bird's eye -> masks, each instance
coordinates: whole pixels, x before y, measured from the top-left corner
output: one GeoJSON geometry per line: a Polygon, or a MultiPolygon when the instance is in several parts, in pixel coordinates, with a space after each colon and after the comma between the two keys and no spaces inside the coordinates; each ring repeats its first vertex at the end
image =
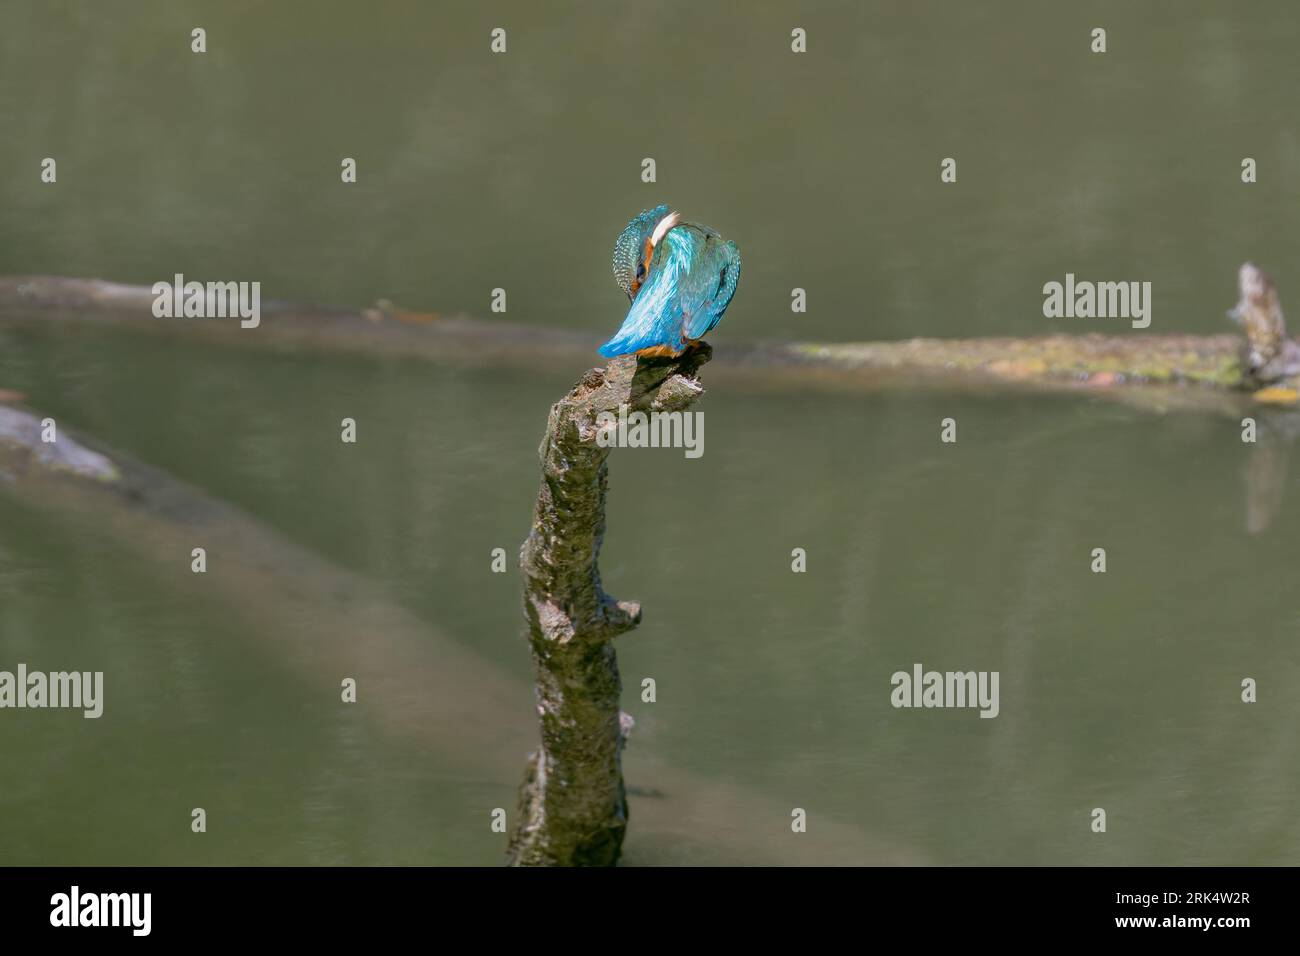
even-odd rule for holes
{"type": "Polygon", "coordinates": [[[638,263],[638,268],[636,278],[638,282],[642,281],[646,273],[646,268],[644,262],[638,263]]]}

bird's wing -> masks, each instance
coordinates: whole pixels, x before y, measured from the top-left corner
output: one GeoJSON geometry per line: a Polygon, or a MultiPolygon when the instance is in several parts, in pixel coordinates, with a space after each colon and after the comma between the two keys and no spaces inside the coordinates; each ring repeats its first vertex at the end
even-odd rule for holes
{"type": "Polygon", "coordinates": [[[740,255],[734,242],[724,241],[714,233],[705,240],[704,247],[693,263],[691,271],[680,283],[681,307],[684,319],[684,336],[689,339],[698,339],[718,324],[736,290],[740,271],[740,255]]]}

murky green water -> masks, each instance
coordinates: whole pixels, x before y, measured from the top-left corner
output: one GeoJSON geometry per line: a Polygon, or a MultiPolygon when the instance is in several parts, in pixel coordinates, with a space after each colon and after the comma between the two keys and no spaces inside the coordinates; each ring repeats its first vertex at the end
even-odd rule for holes
{"type": "MultiPolygon", "coordinates": [[[[260,280],[266,297],[359,305],[384,297],[414,309],[487,315],[491,289],[507,288],[510,320],[591,330],[593,354],[624,308],[606,267],[611,240],[630,214],[663,198],[736,239],[746,258],[743,285],[713,344],[763,337],[821,340],[1122,330],[1123,323],[1044,320],[1041,285],[1065,275],[1153,282],[1153,332],[1221,332],[1237,262],[1250,257],[1277,275],[1285,302],[1299,295],[1294,67],[1300,20],[1288,4],[1110,4],[1075,12],[1049,4],[812,5],[735,13],[723,4],[593,5],[574,14],[447,4],[329,5],[140,3],[130,18],[93,3],[10,3],[0,16],[0,272],[85,275],[146,284],[168,277],[260,280]],[[509,53],[486,52],[491,27],[509,29],[509,53]],[[1109,53],[1088,54],[1088,30],[1108,28],[1109,53]],[[359,183],[338,183],[340,157],[359,159],[359,183]],[[207,27],[209,54],[188,53],[191,27],[207,27]],[[58,186],[38,182],[42,157],[58,158],[58,186]],[[942,157],[958,158],[958,183],[937,183],[942,157]],[[794,25],[809,30],[809,53],[788,52],[794,25]],[[1241,157],[1258,159],[1260,182],[1240,183],[1241,157]],[[792,287],[808,289],[808,314],[788,311],[792,287]],[[658,184],[638,181],[644,156],[658,160],[658,184]]],[[[706,453],[616,451],[603,573],[610,592],[644,602],[646,623],[620,644],[627,707],[639,724],[625,762],[633,796],[628,862],[772,862],[831,825],[861,834],[862,862],[1295,863],[1300,858],[1294,576],[1300,498],[1285,475],[1293,449],[1274,438],[1264,465],[1229,418],[1154,415],[1080,398],[762,393],[718,386],[706,397],[706,453]],[[1001,715],[891,708],[889,676],[920,661],[929,669],[1000,671],[1001,715]],[[1249,490],[1273,482],[1283,493],[1265,528],[1247,533],[1249,490]],[[809,834],[789,833],[789,807],[809,810],[809,834]],[[957,444],[939,443],[939,420],[958,419],[957,444]],[[1244,676],[1260,680],[1259,703],[1239,701],[1244,676]],[[1108,833],[1089,832],[1091,808],[1107,809],[1108,833]],[[791,548],[808,550],[807,574],[790,573],[791,548]],[[658,682],[654,705],[633,693],[647,675],[658,682]],[[1108,573],[1088,571],[1094,547],[1107,548],[1108,573]]],[[[27,392],[32,408],[240,509],[259,533],[231,532],[202,578],[189,573],[190,538],[33,503],[0,482],[0,666],[106,671],[105,715],[0,710],[0,863],[498,863],[505,843],[488,826],[492,807],[511,807],[533,723],[515,576],[488,573],[492,547],[514,553],[528,526],[545,411],[583,369],[545,366],[531,373],[236,350],[79,327],[13,327],[0,320],[0,387],[27,392]],[[338,704],[339,678],[364,671],[356,707],[338,704]],[[337,441],[342,416],[359,421],[357,446],[337,441]],[[334,614],[362,595],[383,614],[334,614]],[[190,808],[208,810],[208,834],[190,833],[190,808]]]]}

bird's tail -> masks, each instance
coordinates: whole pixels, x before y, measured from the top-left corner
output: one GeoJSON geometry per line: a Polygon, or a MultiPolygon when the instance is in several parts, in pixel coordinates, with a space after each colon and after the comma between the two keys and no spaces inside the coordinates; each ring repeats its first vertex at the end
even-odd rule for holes
{"type": "Polygon", "coordinates": [[[599,354],[607,358],[611,358],[636,352],[660,344],[653,330],[641,332],[635,330],[621,331],[599,348],[599,354]]]}

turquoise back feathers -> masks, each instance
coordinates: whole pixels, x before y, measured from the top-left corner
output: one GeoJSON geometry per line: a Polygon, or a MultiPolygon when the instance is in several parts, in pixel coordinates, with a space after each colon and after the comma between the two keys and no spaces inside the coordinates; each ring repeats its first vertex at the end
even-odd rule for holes
{"type": "Polygon", "coordinates": [[[632,302],[628,314],[618,332],[598,350],[608,358],[654,348],[676,356],[719,323],[735,292],[739,281],[740,258],[737,246],[707,226],[683,221],[664,204],[633,218],[615,242],[612,262],[616,280],[632,302]]]}

